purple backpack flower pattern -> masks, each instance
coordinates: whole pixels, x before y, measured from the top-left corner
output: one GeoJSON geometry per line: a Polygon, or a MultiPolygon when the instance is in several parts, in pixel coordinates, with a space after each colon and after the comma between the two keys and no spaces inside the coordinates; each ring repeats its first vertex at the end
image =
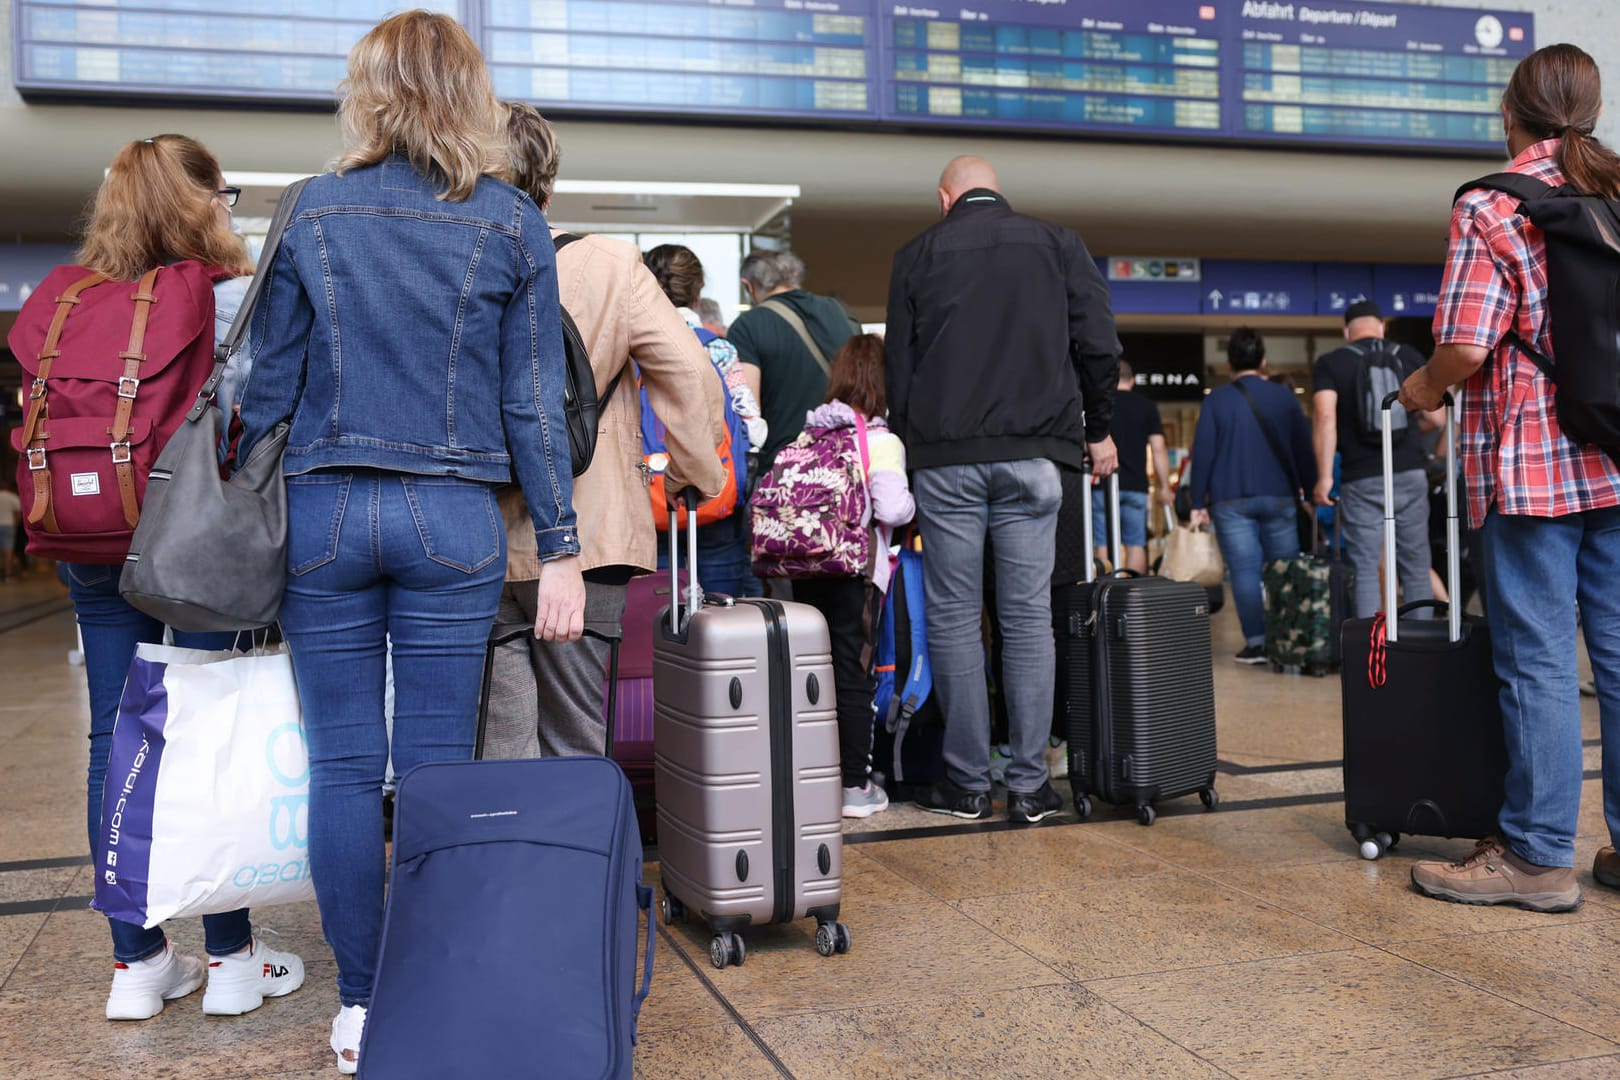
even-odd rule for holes
{"type": "Polygon", "coordinates": [[[782,449],[751,497],[754,573],[762,577],[814,578],[869,575],[875,548],[871,525],[872,511],[866,476],[868,459],[865,420],[857,414],[854,426],[807,427],[793,443],[782,449]]]}

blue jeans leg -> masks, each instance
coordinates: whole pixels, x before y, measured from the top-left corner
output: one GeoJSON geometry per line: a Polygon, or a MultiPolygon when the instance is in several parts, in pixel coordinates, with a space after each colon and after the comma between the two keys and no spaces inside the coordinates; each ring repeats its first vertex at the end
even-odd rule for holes
{"type": "Polygon", "coordinates": [[[1598,694],[1602,743],[1605,815],[1612,843],[1620,847],[1620,592],[1614,585],[1620,578],[1620,509],[1587,512],[1586,532],[1577,561],[1577,588],[1582,626],[1598,694]]]}
{"type": "MultiPolygon", "coordinates": [[[[1584,547],[1585,515],[1548,519],[1491,512],[1483,527],[1484,567],[1492,600],[1489,615],[1495,667],[1504,685],[1500,696],[1509,764],[1499,825],[1503,841],[1520,857],[1542,866],[1572,866],[1583,769],[1582,738],[1576,659],[1578,564],[1584,547]]],[[[1605,562],[1612,568],[1617,560],[1611,555],[1605,562]]]]}
{"type": "MultiPolygon", "coordinates": [[[[129,605],[117,592],[121,567],[89,564],[62,564],[84,643],[84,657],[91,712],[87,782],[87,829],[91,852],[98,851],[103,793],[114,726],[125,681],[139,644],[162,642],[164,624],[129,605]]],[[[251,939],[249,912],[245,909],[204,917],[206,948],[212,955],[225,955],[245,947],[251,939]]],[[[161,928],[146,929],[134,924],[109,918],[115,959],[126,964],[151,956],[162,948],[166,937],[161,928]]],[[[175,632],[175,643],[183,647],[214,651],[231,649],[236,635],[175,632]]]]}
{"type": "Polygon", "coordinates": [[[1051,725],[1055,652],[1051,629],[1049,581],[1055,552],[1051,543],[1061,491],[1057,467],[1047,460],[1029,460],[981,465],[947,466],[917,471],[915,486],[925,549],[924,568],[930,653],[935,685],[946,720],[944,757],[949,780],[968,791],[988,792],[990,727],[981,625],[985,536],[994,535],[997,610],[1003,636],[1003,680],[1007,690],[1013,756],[1006,773],[1009,790],[1034,792],[1047,780],[1044,753],[1051,725]]]}
{"type": "Polygon", "coordinates": [[[1262,597],[1262,570],[1267,562],[1299,555],[1299,544],[1293,499],[1282,496],[1258,496],[1225,501],[1212,505],[1211,515],[1219,545],[1230,574],[1233,597],[1246,645],[1255,646],[1264,644],[1264,609],[1262,597]]]}
{"type": "Polygon", "coordinates": [[[383,914],[384,876],[381,793],[390,747],[383,714],[385,640],[392,639],[395,695],[392,757],[401,777],[423,762],[471,759],[484,653],[505,574],[504,536],[491,487],[452,478],[407,477],[373,472],[324,472],[289,478],[289,575],[280,618],[291,649],[311,755],[310,858],[325,933],[338,962],[340,999],[346,1006],[370,1001],[383,914]]]}

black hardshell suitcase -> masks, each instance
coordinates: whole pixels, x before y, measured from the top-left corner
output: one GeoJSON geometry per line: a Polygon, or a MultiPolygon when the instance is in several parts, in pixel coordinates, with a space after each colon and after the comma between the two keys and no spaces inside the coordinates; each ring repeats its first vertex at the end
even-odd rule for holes
{"type": "MultiPolygon", "coordinates": [[[[1479,838],[1496,833],[1508,764],[1499,696],[1501,685],[1495,670],[1487,621],[1435,600],[1401,606],[1394,619],[1351,620],[1344,623],[1342,686],[1346,823],[1365,859],[1377,859],[1405,834],[1479,838]],[[1445,618],[1421,619],[1409,617],[1422,608],[1433,608],[1445,618]]],[[[1455,473],[1446,481],[1447,585],[1452,596],[1460,595],[1460,551],[1455,473]]],[[[1389,493],[1392,486],[1390,440],[1385,426],[1385,562],[1394,565],[1394,524],[1389,493]]],[[[1448,394],[1446,438],[1455,461],[1455,405],[1448,394]]],[[[1395,609],[1396,574],[1386,574],[1384,612],[1395,609]]],[[[1397,394],[1384,401],[1386,418],[1397,394]]]]}
{"type": "MultiPolygon", "coordinates": [[[[746,961],[745,927],[814,918],[816,950],[823,956],[847,952],[852,938],[839,917],[842,887],[841,777],[835,689],[828,628],[820,612],[810,605],[759,598],[703,597],[697,578],[695,515],[688,513],[687,543],[690,586],[683,603],[678,588],[678,557],[671,557],[672,599],[659,618],[653,646],[654,761],[663,917],[670,923],[695,914],[711,927],[710,960],[717,969],[746,961]]],[[[680,534],[671,514],[671,539],[680,534]]]]}
{"type": "MultiPolygon", "coordinates": [[[[1215,808],[1216,727],[1208,595],[1203,585],[1118,572],[1097,580],[1089,569],[1087,581],[1057,591],[1054,602],[1058,681],[1056,704],[1066,719],[1070,782],[1080,817],[1091,814],[1091,795],[1110,803],[1135,805],[1141,824],[1152,825],[1157,802],[1197,792],[1208,809],[1215,808]]],[[[1117,518],[1117,478],[1110,483],[1111,513],[1117,518]]],[[[1090,513],[1086,513],[1086,545],[1091,548],[1090,513]]]]}

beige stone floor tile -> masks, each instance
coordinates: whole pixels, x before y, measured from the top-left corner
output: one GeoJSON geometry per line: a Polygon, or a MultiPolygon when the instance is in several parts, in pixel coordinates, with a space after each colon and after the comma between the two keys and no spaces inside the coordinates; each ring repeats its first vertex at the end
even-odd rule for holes
{"type": "Polygon", "coordinates": [[[1163,1078],[1215,1078],[1224,1074],[1076,984],[1066,984],[859,1009],[837,1010],[760,1021],[755,1028],[799,1080],[885,1080],[903,1078],[1042,1080],[1052,1077],[1163,1078]]]}
{"type": "MultiPolygon", "coordinates": [[[[642,1009],[639,1020],[639,1031],[643,1034],[728,1022],[730,1018],[724,1007],[703,984],[677,952],[669,937],[661,932],[655,945],[654,974],[650,993],[642,1009]]],[[[637,972],[638,986],[644,959],[644,944],[638,947],[637,972]]],[[[707,954],[692,957],[698,963],[707,964],[707,954]]],[[[711,968],[705,974],[720,974],[711,968]]]]}
{"type": "Polygon", "coordinates": [[[1588,874],[1582,886],[1588,900],[1577,912],[1560,915],[1536,913],[1509,906],[1485,907],[1440,902],[1419,894],[1410,884],[1410,870],[1419,852],[1406,850],[1405,844],[1375,862],[1352,858],[1317,864],[1281,866],[1265,870],[1209,871],[1214,877],[1236,888],[1373,945],[1464,934],[1479,934],[1592,921],[1610,921],[1620,918],[1620,910],[1609,896],[1600,896],[1588,874]]]}
{"type": "Polygon", "coordinates": [[[1519,1069],[1472,1074],[1482,1080],[1487,1077],[1491,1080],[1620,1080],[1620,1056],[1581,1059],[1519,1069]]]}
{"type": "Polygon", "coordinates": [[[1169,1038],[1241,1080],[1310,1077],[1451,1077],[1479,1065],[1504,1069],[1614,1054],[1614,1043],[1380,950],[1363,950],[1286,958],[1209,970],[1190,970],[1094,982],[1087,987],[1169,1038]]]}
{"type": "Polygon", "coordinates": [[[1080,879],[1109,880],[1162,872],[1166,864],[1151,856],[1107,841],[1088,826],[1043,826],[1030,829],[990,832],[969,836],[912,839],[862,845],[861,853],[935,896],[950,900],[979,895],[1059,890],[1080,879]]]}
{"type": "Polygon", "coordinates": [[[1164,817],[1148,829],[1131,822],[1107,822],[1096,826],[1108,839],[1180,867],[1202,871],[1238,867],[1270,867],[1307,862],[1322,862],[1356,857],[1352,839],[1343,822],[1342,802],[1231,812],[1222,811],[1164,817]]]}
{"type": "Polygon", "coordinates": [[[111,1023],[103,1017],[110,971],[97,980],[0,990],[0,1074],[11,1080],[44,1080],[139,1077],[143,1080],[206,1080],[282,1074],[297,1071],[335,1073],[327,1043],[338,1002],[332,963],[309,965],[305,987],[294,994],[267,1002],[259,1010],[238,1018],[207,1018],[201,1012],[202,991],[168,1005],[159,1017],[140,1023],[111,1023]]]}
{"type": "Polygon", "coordinates": [[[49,917],[46,912],[17,915],[0,916],[0,988],[4,987],[18,962],[37,936],[49,917]]]}
{"type": "Polygon", "coordinates": [[[1620,1042],[1620,921],[1588,923],[1556,923],[1531,929],[1451,937],[1389,946],[1390,951],[1495,994],[1620,1042]]]}
{"type": "Polygon", "coordinates": [[[964,914],[1073,979],[1086,980],[1356,948],[1359,942],[1199,875],[1175,870],[1147,877],[1102,882],[1079,881],[1063,891],[965,899],[955,904],[964,914]]]}
{"type": "MultiPolygon", "coordinates": [[[[849,927],[853,943],[850,954],[822,957],[813,949],[814,920],[750,929],[745,935],[748,953],[745,965],[703,969],[719,990],[749,1022],[769,1016],[1061,982],[1064,977],[903,878],[851,848],[845,849],[842,921],[849,927]],[[904,972],[904,978],[874,978],[873,972],[904,972]]],[[[706,965],[711,934],[699,920],[669,928],[680,948],[699,965],[706,965]]]]}
{"type": "Polygon", "coordinates": [[[732,1022],[646,1033],[635,1048],[634,1075],[641,1080],[777,1080],[781,1074],[742,1029],[732,1022]]]}
{"type": "Polygon", "coordinates": [[[0,872],[0,904],[34,901],[53,900],[62,896],[77,874],[78,866],[0,872]]]}

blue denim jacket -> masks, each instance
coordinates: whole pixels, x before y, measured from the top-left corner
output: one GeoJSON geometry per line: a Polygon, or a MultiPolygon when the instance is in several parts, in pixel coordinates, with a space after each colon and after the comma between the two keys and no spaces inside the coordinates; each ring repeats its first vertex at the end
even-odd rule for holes
{"type": "Polygon", "coordinates": [[[280,420],[292,420],[283,467],[288,476],[324,469],[366,468],[505,484],[515,472],[531,512],[542,560],[579,552],[570,457],[563,411],[564,367],[553,243],[543,216],[528,196],[488,176],[463,203],[436,199],[439,186],[396,155],[374,166],[314,178],[303,191],[253,317],[251,374],[241,396],[242,441],[238,461],[280,420]]]}

